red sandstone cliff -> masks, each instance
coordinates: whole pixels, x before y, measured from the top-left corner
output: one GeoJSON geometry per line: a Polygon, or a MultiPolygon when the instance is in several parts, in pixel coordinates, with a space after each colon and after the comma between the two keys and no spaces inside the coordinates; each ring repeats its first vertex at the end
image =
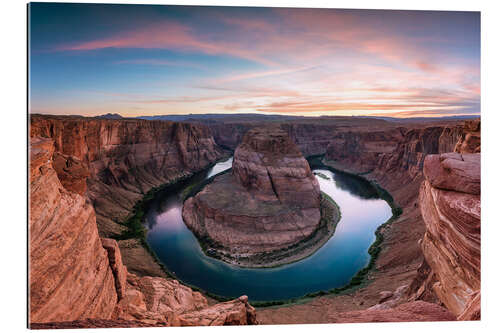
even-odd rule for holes
{"type": "MultiPolygon", "coordinates": [[[[434,154],[454,151],[457,142],[465,140],[469,126],[474,133],[471,137],[476,138],[477,130],[471,124],[479,121],[469,121],[464,124],[455,121],[426,123],[405,122],[407,123],[389,122],[378,119],[367,119],[351,117],[326,117],[324,118],[283,121],[276,123],[280,128],[286,131],[305,156],[325,154],[325,160],[335,168],[353,173],[362,173],[364,177],[377,182],[392,193],[398,203],[403,206],[416,199],[420,183],[423,179],[422,172],[424,158],[428,154],[434,154]]],[[[245,133],[252,128],[263,126],[266,122],[250,121],[223,120],[207,123],[216,142],[231,149],[235,149],[242,141],[245,133]]]]}
{"type": "MultiPolygon", "coordinates": [[[[412,273],[411,269],[405,273],[404,266],[408,270],[409,265],[413,265],[413,262],[421,258],[420,251],[413,251],[413,245],[421,236],[426,229],[420,227],[421,221],[420,214],[414,214],[414,207],[419,206],[418,202],[413,206],[412,196],[418,193],[418,187],[413,189],[414,184],[419,184],[422,179],[421,171],[424,165],[423,162],[427,154],[439,153],[451,151],[456,148],[458,152],[476,152],[480,151],[480,145],[475,144],[476,138],[480,137],[480,125],[467,124],[463,126],[443,127],[440,136],[432,132],[440,130],[406,129],[402,142],[398,142],[395,149],[391,153],[374,151],[378,154],[378,162],[374,163],[375,167],[373,172],[366,175],[368,178],[376,180],[385,187],[389,189],[397,201],[401,203],[405,208],[403,216],[390,226],[384,229],[384,248],[377,262],[378,273],[374,273],[378,278],[369,286],[366,289],[359,292],[361,298],[365,303],[367,298],[371,302],[373,297],[371,289],[374,289],[376,295],[383,288],[387,288],[387,285],[398,284],[404,283],[412,273]],[[411,174],[415,175],[410,184],[403,186],[405,180],[411,174]],[[436,146],[436,137],[437,139],[437,151],[433,150],[436,146]],[[383,279],[387,275],[392,277],[389,279],[383,279]]],[[[100,158],[94,160],[94,168],[88,158],[88,153],[76,157],[60,148],[58,148],[61,155],[58,159],[54,153],[53,167],[57,172],[59,178],[61,190],[59,191],[63,199],[67,197],[61,193],[83,193],[85,182],[81,181],[85,176],[87,168],[91,178],[96,176],[95,170],[100,164],[95,162],[100,158]]],[[[55,137],[60,144],[56,143],[56,147],[61,147],[66,146],[70,147],[75,144],[72,140],[73,134],[77,137],[81,136],[82,128],[90,128],[85,125],[79,129],[75,124],[79,122],[85,122],[90,120],[81,120],[61,126],[61,120],[45,120],[40,123],[43,125],[34,125],[35,129],[33,132],[33,124],[45,118],[43,116],[38,119],[35,116],[32,120],[32,135],[38,133],[47,137],[55,137]],[[67,128],[62,131],[61,128],[67,128]]],[[[130,179],[126,177],[119,183],[111,185],[106,184],[103,180],[112,178],[98,176],[97,180],[98,184],[98,188],[105,188],[109,191],[105,195],[109,196],[111,202],[102,203],[104,207],[99,208],[103,212],[107,211],[105,207],[117,207],[118,212],[128,211],[133,200],[128,199],[131,196],[137,198],[141,196],[135,189],[131,191],[129,189],[130,179]],[[126,189],[126,193],[121,197],[116,197],[116,201],[113,200],[116,191],[121,195],[120,188],[121,184],[125,185],[126,189]],[[118,202],[123,199],[127,199],[125,207],[119,206],[118,202]]],[[[136,165],[137,161],[144,161],[143,157],[139,158],[134,157],[130,159],[126,157],[128,153],[121,155],[119,153],[121,145],[113,144],[104,149],[98,148],[99,153],[95,156],[107,156],[109,150],[113,152],[108,159],[105,158],[104,166],[101,170],[109,170],[104,173],[110,172],[116,168],[116,165],[112,163],[113,158],[122,159],[121,166],[125,165],[124,171],[129,166],[136,165]]],[[[464,295],[462,292],[458,293],[462,301],[459,302],[463,309],[458,319],[475,319],[479,318],[480,308],[480,292],[473,291],[464,295]]],[[[315,142],[325,141],[325,137],[315,137],[310,132],[294,137],[294,140],[299,140],[307,141],[309,146],[313,146],[315,142]]],[[[459,276],[459,279],[465,279],[459,282],[471,285],[480,281],[474,277],[474,272],[471,275],[465,278],[459,276]]],[[[126,149],[130,149],[132,156],[136,155],[138,148],[137,143],[129,143],[125,142],[126,149]]],[[[431,286],[438,282],[435,278],[434,269],[429,269],[425,277],[430,277],[427,282],[431,281],[431,286]]],[[[138,177],[134,174],[132,179],[136,179],[136,184],[150,184],[143,179],[149,179],[148,176],[138,177]]],[[[449,251],[449,253],[454,253],[448,247],[453,241],[448,244],[442,244],[438,247],[439,251],[449,251]]],[[[90,142],[93,132],[86,132],[81,140],[84,142],[90,142]]],[[[143,168],[139,175],[150,175],[152,167],[148,166],[143,168]]],[[[132,274],[127,274],[127,286],[133,285],[135,279],[132,274]]],[[[364,158],[366,145],[362,144],[363,149],[358,149],[360,160],[364,158]]],[[[368,151],[366,155],[371,157],[367,159],[369,166],[373,158],[373,151],[368,151]]],[[[459,246],[470,246],[470,251],[474,250],[473,241],[468,240],[469,244],[463,244],[459,246]]],[[[109,292],[107,297],[105,293],[101,296],[103,305],[106,303],[106,298],[113,292],[109,292]]],[[[441,287],[443,295],[451,295],[448,289],[441,287]]],[[[286,309],[287,313],[294,315],[294,306],[286,309]]],[[[464,233],[465,237],[474,239],[474,231],[469,235],[464,233]]],[[[104,214],[99,214],[97,218],[106,221],[104,214]]],[[[443,199],[439,202],[429,203],[439,208],[440,203],[443,199]]],[[[334,131],[330,135],[326,129],[323,134],[335,136],[334,131]]],[[[147,312],[148,304],[157,304],[144,302],[147,312]]],[[[325,302],[322,298],[318,298],[318,303],[325,302]]],[[[111,269],[113,267],[113,260],[109,260],[111,269]]],[[[116,290],[119,290],[116,283],[112,280],[116,290]]],[[[117,276],[112,269],[113,275],[113,280],[117,276]]],[[[433,186],[431,186],[431,192],[436,192],[433,186]]],[[[439,189],[439,191],[451,191],[448,189],[439,189]]],[[[141,302],[136,303],[132,302],[128,304],[142,304],[141,302]]],[[[93,182],[89,180],[89,189],[93,182]]],[[[423,290],[432,291],[432,287],[423,290]]],[[[127,129],[129,125],[121,125],[117,127],[125,126],[127,129]]],[[[447,236],[449,240],[453,240],[453,237],[447,236]]],[[[470,267],[464,271],[471,272],[470,267]]],[[[144,296],[148,293],[140,291],[144,296]]],[[[43,152],[40,156],[43,162],[43,152]]],[[[307,315],[307,310],[301,312],[307,315]]],[[[297,315],[297,320],[307,321],[300,319],[297,315]]],[[[130,291],[135,288],[126,288],[130,291]]],[[[170,145],[170,147],[176,147],[176,145],[170,145]]],[[[170,148],[175,151],[178,148],[170,148]]],[[[89,196],[93,190],[89,190],[89,196]]],[[[442,208],[447,212],[448,208],[442,208]]],[[[143,309],[145,308],[141,305],[139,307],[143,309]]],[[[110,229],[117,229],[111,226],[110,229]]],[[[369,149],[373,149],[373,144],[369,149]]],[[[116,298],[118,302],[118,292],[116,298]]],[[[435,285],[438,289],[439,284],[435,285]]],[[[156,147],[157,143],[152,146],[156,147]]],[[[364,159],[363,163],[367,163],[364,159]]],[[[472,267],[475,263],[471,263],[472,267]]],[[[407,318],[411,318],[410,314],[407,318]]]]}
{"type": "Polygon", "coordinates": [[[469,121],[466,121],[464,125],[463,130],[457,143],[454,151],[462,153],[480,153],[481,149],[480,146],[481,136],[480,132],[481,124],[480,120],[473,120],[469,121]]]}
{"type": "Polygon", "coordinates": [[[383,131],[369,132],[347,132],[339,133],[327,149],[325,157],[326,163],[338,169],[361,174],[370,180],[374,180],[390,191],[397,203],[404,206],[417,197],[419,185],[423,178],[422,170],[425,157],[429,154],[435,154],[453,151],[462,130],[462,126],[432,126],[428,127],[410,129],[402,127],[383,131]]]}
{"type": "Polygon", "coordinates": [[[425,179],[420,190],[420,200],[422,216],[426,226],[426,232],[421,244],[426,263],[431,269],[426,280],[416,292],[416,298],[431,288],[443,304],[461,320],[471,320],[480,319],[480,232],[481,228],[480,211],[480,154],[470,154],[448,153],[439,155],[431,155],[426,158],[424,166],[425,179]]]}
{"type": "Polygon", "coordinates": [[[175,281],[157,277],[139,277],[127,272],[116,240],[99,238],[94,210],[76,185],[82,182],[81,167],[72,168],[71,162],[60,180],[53,166],[60,157],[55,152],[52,139],[33,137],[30,142],[30,156],[29,283],[30,321],[34,327],[56,327],[117,326],[154,325],[221,325],[252,324],[256,323],[255,311],[243,296],[236,300],[209,306],[206,297],[175,281]],[[70,322],[59,325],[53,322],[70,322]],[[76,172],[75,176],[70,175],[72,170],[76,172]],[[39,323],[52,323],[44,325],[39,323]]]}
{"type": "MultiPolygon", "coordinates": [[[[276,127],[253,129],[247,132],[242,142],[235,151],[232,169],[232,173],[219,176],[199,193],[185,202],[183,209],[183,217],[186,224],[199,238],[208,239],[215,243],[213,250],[229,262],[247,266],[260,266],[276,264],[265,260],[262,256],[274,251],[284,251],[310,238],[321,226],[321,195],[318,182],[305,159],[298,148],[284,131],[276,127]]],[[[319,236],[314,242],[321,241],[319,236]]]]}
{"type": "Polygon", "coordinates": [[[277,128],[253,129],[246,133],[242,142],[235,151],[233,163],[233,178],[246,189],[261,197],[270,197],[283,203],[303,208],[319,208],[320,200],[320,193],[319,184],[312,172],[307,162],[298,148],[285,132],[277,128]]]}
{"type": "Polygon", "coordinates": [[[420,189],[419,201],[426,230],[421,245],[425,259],[410,289],[411,299],[424,299],[434,292],[440,301],[461,320],[476,320],[480,318],[480,181],[480,120],[465,121],[465,123],[454,148],[455,153],[427,156],[423,170],[425,178],[420,189]]]}
{"type": "Polygon", "coordinates": [[[85,182],[76,182],[72,179],[66,180],[68,174],[81,179],[86,178],[87,168],[89,177],[86,182],[88,195],[92,202],[97,215],[97,222],[100,235],[110,236],[119,234],[124,228],[116,222],[122,222],[129,214],[134,204],[150,189],[203,169],[223,156],[221,149],[216,145],[207,127],[200,125],[187,124],[159,121],[135,120],[111,120],[75,117],[62,117],[31,115],[30,137],[38,136],[53,139],[57,154],[54,160],[54,166],[63,184],[72,183],[80,193],[85,192],[85,182]]]}
{"type": "Polygon", "coordinates": [[[29,231],[29,254],[30,322],[69,321],[84,318],[99,318],[110,319],[117,301],[117,295],[114,286],[114,280],[106,252],[102,246],[96,227],[94,210],[84,197],[77,193],[67,190],[62,186],[52,165],[52,156],[55,148],[51,139],[32,138],[30,145],[30,208],[29,231]]]}

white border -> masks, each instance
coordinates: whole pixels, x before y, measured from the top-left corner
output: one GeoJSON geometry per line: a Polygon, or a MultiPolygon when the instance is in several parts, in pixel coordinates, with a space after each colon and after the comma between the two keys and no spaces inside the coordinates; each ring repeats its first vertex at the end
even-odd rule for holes
{"type": "MultiPolygon", "coordinates": [[[[499,189],[497,170],[500,164],[497,152],[500,139],[497,134],[500,128],[499,115],[500,81],[499,63],[500,59],[499,45],[500,19],[498,1],[422,0],[418,1],[364,0],[338,0],[334,1],[318,0],[274,0],[272,6],[301,7],[440,10],[482,11],[482,94],[481,98],[483,159],[482,166],[482,222],[482,318],[482,322],[436,323],[407,323],[312,325],[206,328],[168,328],[168,332],[213,332],[217,331],[234,332],[301,332],[305,330],[345,332],[413,332],[445,330],[456,332],[468,332],[480,329],[496,330],[500,319],[498,301],[500,294],[497,280],[499,276],[500,232],[498,215],[494,209],[499,205],[494,192],[499,189]]],[[[26,320],[26,135],[26,2],[17,0],[1,2],[1,40],[2,45],[1,78],[1,123],[2,147],[1,151],[2,201],[2,232],[1,236],[2,262],[1,284],[3,291],[0,303],[2,318],[2,331],[25,331],[26,320]]],[[[269,6],[271,1],[258,0],[208,1],[179,0],[175,1],[125,1],[80,1],[65,2],[170,4],[189,5],[220,5],[269,6]]],[[[78,331],[61,330],[61,332],[96,332],[87,329],[78,331]]],[[[145,331],[146,329],[127,329],[127,332],[145,331]]],[[[163,328],[147,329],[153,332],[163,328]]]]}

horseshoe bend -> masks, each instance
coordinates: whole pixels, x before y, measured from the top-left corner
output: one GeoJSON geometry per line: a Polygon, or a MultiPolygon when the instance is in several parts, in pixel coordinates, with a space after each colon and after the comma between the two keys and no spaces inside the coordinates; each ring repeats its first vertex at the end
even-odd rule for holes
{"type": "Polygon", "coordinates": [[[302,153],[282,129],[265,127],[249,130],[245,135],[242,142],[235,151],[232,166],[232,172],[217,177],[199,193],[185,202],[183,209],[183,217],[186,224],[205,244],[209,253],[231,263],[241,266],[258,267],[272,266],[298,260],[314,251],[333,233],[340,214],[337,207],[322,197],[318,183],[302,153]]]}
{"type": "MultiPolygon", "coordinates": [[[[478,320],[480,315],[480,120],[395,121],[357,117],[278,117],[271,120],[255,115],[210,118],[200,117],[178,122],[168,120],[120,119],[30,115],[30,199],[29,226],[30,248],[30,321],[33,328],[164,326],[442,320],[478,320]],[[304,296],[257,303],[251,294],[248,298],[244,288],[223,295],[205,290],[197,291],[185,284],[190,272],[169,269],[182,251],[192,251],[201,261],[221,267],[223,272],[241,271],[270,276],[277,270],[341,258],[348,245],[333,249],[347,234],[359,241],[362,263],[331,288],[304,286],[304,296]],[[164,247],[160,254],[158,244],[164,245],[155,230],[172,237],[182,229],[184,248],[164,247]],[[373,222],[368,235],[357,233],[355,226],[362,218],[373,222]],[[354,200],[362,200],[363,208],[347,210],[354,200]],[[390,215],[377,215],[379,208],[390,215]]],[[[315,265],[315,269],[329,275],[327,268],[315,265]]]]}

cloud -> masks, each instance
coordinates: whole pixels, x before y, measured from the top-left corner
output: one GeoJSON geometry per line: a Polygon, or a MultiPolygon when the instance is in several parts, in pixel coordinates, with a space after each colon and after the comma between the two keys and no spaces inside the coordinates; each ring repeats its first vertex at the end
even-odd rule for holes
{"type": "Polygon", "coordinates": [[[319,66],[301,66],[303,67],[287,68],[266,71],[248,72],[230,75],[225,77],[219,78],[214,80],[211,84],[214,85],[230,82],[237,81],[260,78],[290,74],[307,71],[317,68],[319,66]]]}
{"type": "Polygon", "coordinates": [[[207,70],[207,66],[205,66],[199,63],[182,61],[175,60],[157,59],[128,59],[126,60],[121,60],[113,62],[118,65],[125,64],[131,64],[144,65],[161,66],[184,67],[197,68],[195,69],[207,70]]]}
{"type": "Polygon", "coordinates": [[[166,21],[161,23],[153,24],[147,27],[134,30],[125,31],[112,36],[84,42],[80,42],[61,45],[54,50],[57,51],[86,51],[103,49],[108,48],[130,48],[153,49],[171,49],[185,51],[199,52],[211,55],[228,55],[268,65],[275,65],[277,64],[265,58],[255,54],[251,49],[241,48],[238,44],[224,41],[215,41],[203,38],[194,33],[191,27],[174,22],[166,21]]]}
{"type": "Polygon", "coordinates": [[[226,111],[253,110],[264,112],[311,114],[392,112],[400,114],[443,112],[462,112],[479,107],[480,92],[479,75],[479,62],[461,57],[453,40],[446,40],[437,32],[427,30],[415,16],[403,12],[396,19],[387,20],[388,15],[366,10],[363,15],[347,10],[311,10],[274,9],[267,15],[250,17],[236,12],[233,16],[209,15],[199,22],[182,23],[172,20],[158,22],[102,37],[60,45],[56,51],[81,52],[110,48],[123,49],[164,49],[218,56],[228,56],[253,62],[249,66],[217,68],[218,72],[206,65],[181,60],[139,58],[115,61],[115,64],[140,64],[144,65],[190,67],[204,70],[211,75],[193,76],[187,88],[193,93],[178,97],[148,96],[132,99],[133,103],[145,105],[183,105],[195,112],[203,107],[226,111]],[[408,17],[404,32],[399,26],[408,17]],[[454,46],[448,50],[443,45],[454,46]]]}

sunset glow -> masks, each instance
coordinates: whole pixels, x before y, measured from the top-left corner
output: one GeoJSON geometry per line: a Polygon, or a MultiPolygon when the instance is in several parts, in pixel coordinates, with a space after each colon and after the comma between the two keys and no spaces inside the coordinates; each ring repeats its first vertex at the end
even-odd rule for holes
{"type": "Polygon", "coordinates": [[[477,12],[406,11],[260,8],[109,5],[95,5],[34,3],[30,9],[30,113],[70,114],[91,116],[110,112],[128,116],[203,113],[252,113],[306,115],[378,115],[402,117],[480,114],[480,16],[477,12]]]}

